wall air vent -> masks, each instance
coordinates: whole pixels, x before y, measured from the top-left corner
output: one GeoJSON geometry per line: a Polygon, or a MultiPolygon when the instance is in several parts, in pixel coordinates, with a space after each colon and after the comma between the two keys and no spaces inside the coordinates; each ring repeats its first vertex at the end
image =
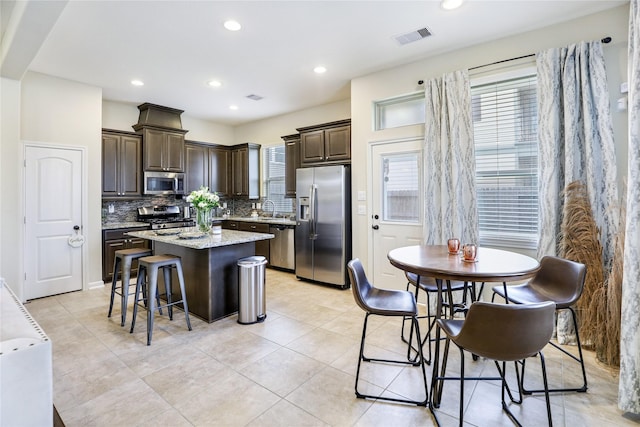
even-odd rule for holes
{"type": "Polygon", "coordinates": [[[253,94],[245,96],[247,97],[247,98],[255,101],[259,101],[259,100],[263,99],[263,97],[258,95],[253,94]]]}
{"type": "Polygon", "coordinates": [[[420,29],[396,36],[394,38],[400,45],[404,45],[423,39],[432,35],[431,31],[425,27],[420,29]]]}

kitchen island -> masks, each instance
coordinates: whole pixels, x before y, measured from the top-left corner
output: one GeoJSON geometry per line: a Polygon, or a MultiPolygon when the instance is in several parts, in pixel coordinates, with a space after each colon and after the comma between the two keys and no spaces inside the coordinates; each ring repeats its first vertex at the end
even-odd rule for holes
{"type": "MultiPolygon", "coordinates": [[[[191,238],[197,230],[193,228],[179,228],[175,229],[151,230],[129,232],[130,236],[152,240],[155,254],[171,254],[181,257],[185,283],[186,295],[190,313],[210,323],[238,312],[238,260],[255,254],[255,241],[274,239],[274,234],[226,230],[217,235],[209,234],[203,237],[191,238]],[[166,235],[173,232],[177,234],[166,235]]],[[[177,283],[176,273],[173,272],[173,282],[177,283]]],[[[179,299],[177,292],[174,297],[179,299]]],[[[172,292],[176,292],[176,285],[172,292]]]]}

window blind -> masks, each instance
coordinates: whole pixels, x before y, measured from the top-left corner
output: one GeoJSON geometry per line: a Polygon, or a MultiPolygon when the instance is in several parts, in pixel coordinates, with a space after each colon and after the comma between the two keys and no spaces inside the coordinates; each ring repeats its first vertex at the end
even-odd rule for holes
{"type": "Polygon", "coordinates": [[[532,248],[537,246],[538,234],[538,159],[536,75],[473,86],[471,90],[476,166],[476,180],[479,221],[480,243],[492,245],[506,245],[515,247],[532,248]]]}
{"type": "Polygon", "coordinates": [[[265,187],[265,192],[266,198],[274,202],[276,211],[280,213],[289,213],[293,212],[292,199],[285,198],[285,146],[283,145],[272,146],[264,149],[264,176],[263,180],[265,187]]]}

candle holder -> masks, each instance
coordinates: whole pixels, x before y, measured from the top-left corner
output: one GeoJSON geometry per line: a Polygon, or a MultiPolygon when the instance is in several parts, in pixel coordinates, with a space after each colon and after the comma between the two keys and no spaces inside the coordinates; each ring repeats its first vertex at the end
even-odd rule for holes
{"type": "Polygon", "coordinates": [[[452,239],[448,239],[447,243],[448,249],[449,254],[458,254],[460,249],[460,240],[456,238],[450,238],[452,239]]]}

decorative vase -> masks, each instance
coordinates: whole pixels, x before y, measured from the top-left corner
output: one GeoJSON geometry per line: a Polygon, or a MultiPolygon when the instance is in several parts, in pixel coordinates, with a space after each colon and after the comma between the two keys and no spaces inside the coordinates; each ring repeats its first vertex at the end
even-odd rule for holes
{"type": "Polygon", "coordinates": [[[196,221],[199,231],[207,233],[211,230],[211,209],[196,209],[196,221]]]}

